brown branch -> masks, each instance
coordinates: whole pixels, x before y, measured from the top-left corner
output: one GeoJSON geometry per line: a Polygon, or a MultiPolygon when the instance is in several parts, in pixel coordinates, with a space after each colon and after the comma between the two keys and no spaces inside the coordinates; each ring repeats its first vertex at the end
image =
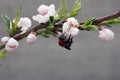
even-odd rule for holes
{"type": "MultiPolygon", "coordinates": [[[[48,23],[44,24],[43,24],[36,26],[25,33],[20,35],[15,36],[14,38],[19,41],[20,40],[26,37],[29,33],[33,31],[36,32],[41,29],[46,27],[50,24],[48,23]]],[[[95,19],[93,23],[95,25],[97,25],[104,21],[115,18],[120,17],[120,11],[117,12],[111,15],[106,16],[99,18],[95,19]]],[[[62,26],[65,21],[61,21],[61,22],[55,24],[54,27],[59,28],[57,27],[62,27],[62,26]]],[[[6,45],[2,44],[0,45],[0,49],[4,48],[5,46],[6,45]]],[[[85,22],[81,22],[80,25],[81,25],[85,22]]],[[[83,28],[78,28],[81,29],[83,28]]]]}

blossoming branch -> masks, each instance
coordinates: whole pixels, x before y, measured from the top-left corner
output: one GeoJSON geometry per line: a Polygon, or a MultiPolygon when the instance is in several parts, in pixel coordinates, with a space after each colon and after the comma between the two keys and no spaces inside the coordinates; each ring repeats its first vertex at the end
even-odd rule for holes
{"type": "Polygon", "coordinates": [[[83,30],[90,31],[94,31],[98,33],[98,38],[102,41],[107,42],[113,39],[115,34],[113,34],[115,33],[106,27],[110,27],[111,25],[120,24],[120,18],[119,20],[120,15],[120,11],[117,12],[113,14],[99,18],[95,18],[89,19],[83,22],[79,23],[75,17],[76,15],[77,17],[79,13],[78,13],[81,9],[81,2],[80,0],[76,0],[70,12],[69,10],[68,12],[66,0],[62,0],[60,7],[56,10],[54,4],[49,5],[49,6],[44,4],[40,5],[37,10],[39,12],[31,18],[35,21],[38,22],[38,25],[30,29],[29,29],[32,25],[30,18],[26,17],[20,17],[20,15],[22,8],[20,7],[16,14],[15,18],[12,20],[11,21],[10,17],[5,14],[2,15],[4,21],[6,25],[6,31],[10,34],[6,36],[3,36],[1,39],[2,44],[0,45],[0,49],[4,49],[0,52],[0,58],[5,59],[7,54],[5,53],[8,52],[12,52],[16,50],[19,46],[19,42],[18,41],[26,37],[27,39],[26,38],[27,43],[32,44],[33,44],[36,42],[37,36],[38,35],[48,38],[49,38],[50,35],[52,35],[57,38],[58,38],[58,44],[62,47],[66,49],[71,50],[71,47],[73,43],[73,38],[77,36],[79,33],[79,31],[85,31],[83,30]]]}

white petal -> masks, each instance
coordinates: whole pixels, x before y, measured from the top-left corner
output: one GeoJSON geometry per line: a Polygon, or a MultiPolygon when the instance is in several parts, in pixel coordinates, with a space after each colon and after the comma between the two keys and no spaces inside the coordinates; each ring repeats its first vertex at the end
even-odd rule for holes
{"type": "Polygon", "coordinates": [[[19,45],[18,41],[13,38],[10,38],[7,43],[7,45],[14,46],[18,46],[19,45]]]}
{"type": "Polygon", "coordinates": [[[3,42],[5,44],[8,42],[9,38],[10,37],[3,37],[2,39],[1,37],[1,42],[3,42]]]}
{"type": "Polygon", "coordinates": [[[38,12],[41,14],[43,14],[44,11],[48,11],[49,9],[49,7],[43,4],[44,5],[39,6],[38,8],[38,12]]]}
{"type": "Polygon", "coordinates": [[[78,35],[79,31],[79,29],[75,27],[73,27],[70,29],[70,33],[72,37],[74,37],[78,35]]]}
{"type": "Polygon", "coordinates": [[[19,22],[18,23],[18,27],[22,27],[24,29],[20,29],[23,31],[25,29],[29,29],[27,28],[31,27],[31,23],[32,23],[30,19],[26,17],[24,18],[20,18],[19,22]]]}
{"type": "Polygon", "coordinates": [[[43,16],[39,14],[32,17],[33,20],[38,22],[39,23],[45,23],[49,21],[49,16],[45,15],[47,16],[43,16]]]}
{"type": "Polygon", "coordinates": [[[65,33],[69,31],[70,27],[68,22],[65,22],[62,27],[62,32],[65,33]]]}
{"type": "Polygon", "coordinates": [[[11,48],[7,45],[5,45],[5,49],[10,52],[12,52],[17,48],[11,48]]]}
{"type": "Polygon", "coordinates": [[[49,16],[55,16],[56,12],[54,4],[51,4],[49,7],[49,13],[48,11],[49,16]]]}

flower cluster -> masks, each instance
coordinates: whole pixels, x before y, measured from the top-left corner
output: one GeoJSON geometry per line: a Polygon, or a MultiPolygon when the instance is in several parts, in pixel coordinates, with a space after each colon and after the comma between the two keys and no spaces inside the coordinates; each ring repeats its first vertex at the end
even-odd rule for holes
{"type": "Polygon", "coordinates": [[[8,37],[4,37],[0,40],[5,44],[5,49],[8,51],[12,52],[13,51],[17,48],[19,44],[18,41],[13,38],[8,37]]]}
{"type": "MultiPolygon", "coordinates": [[[[5,44],[5,48],[6,50],[11,52],[15,50],[17,47],[18,49],[19,43],[19,42],[12,37],[4,37],[0,39],[2,40],[1,41],[5,44]]],[[[18,34],[22,34],[26,32],[31,26],[31,20],[29,18],[25,17],[26,18],[20,18],[20,20],[18,22],[17,27],[20,28],[21,28],[21,33],[18,34]]],[[[28,35],[27,40],[27,42],[31,44],[36,42],[34,41],[38,38],[34,35],[37,35],[33,32],[32,32],[28,35]]],[[[12,23],[10,26],[12,30],[12,23]]],[[[13,22],[14,24],[14,19],[13,22]]],[[[17,33],[16,35],[18,35],[17,33]]]]}
{"type": "Polygon", "coordinates": [[[60,34],[58,44],[63,47],[69,50],[71,50],[71,48],[70,48],[73,42],[73,37],[77,36],[79,32],[79,28],[78,30],[79,25],[78,21],[73,17],[69,18],[68,18],[66,22],[63,24],[62,29],[62,34],[60,34]]]}
{"type": "MultiPolygon", "coordinates": [[[[39,14],[33,16],[32,18],[33,20],[38,22],[39,24],[44,23],[50,22],[48,27],[44,28],[46,30],[44,31],[43,32],[43,36],[44,34],[46,37],[46,33],[47,35],[54,33],[58,35],[56,35],[58,39],[58,44],[62,47],[67,48],[65,49],[71,50],[71,46],[73,42],[73,38],[79,34],[79,30],[81,27],[84,30],[88,30],[88,31],[92,30],[94,31],[98,31],[98,36],[100,39],[101,40],[105,42],[112,40],[114,37],[114,32],[110,31],[112,30],[107,29],[102,26],[101,27],[99,31],[98,30],[97,26],[95,25],[93,25],[93,19],[91,20],[89,20],[83,23],[82,27],[80,25],[77,20],[73,17],[71,17],[68,13],[68,16],[67,17],[63,16],[62,12],[60,16],[55,13],[59,13],[55,10],[55,8],[54,4],[52,4],[48,6],[43,4],[44,5],[39,6],[37,11],[38,11],[39,14]],[[59,23],[59,21],[63,21],[61,20],[65,20],[64,24],[63,22],[62,25],[62,31],[60,32],[56,31],[59,29],[57,27],[56,29],[54,24],[59,23]],[[60,17],[60,19],[55,18],[56,16],[60,17]],[[62,18],[63,17],[65,18],[62,18]],[[50,32],[47,32],[48,31],[50,32]]],[[[31,30],[27,32],[27,30],[31,27],[32,23],[30,19],[27,17],[22,17],[19,19],[15,18],[11,23],[11,19],[10,22],[10,24],[6,27],[10,27],[8,29],[10,28],[10,31],[7,31],[10,33],[10,37],[3,37],[1,40],[5,46],[5,50],[12,52],[13,51],[17,48],[18,48],[19,44],[18,39],[17,40],[16,35],[20,35],[20,36],[25,34],[25,37],[27,33],[27,37],[26,41],[30,44],[36,43],[35,42],[37,38],[37,36],[35,35],[40,34],[35,30],[33,29],[39,29],[37,28],[31,29],[31,30]],[[17,31],[14,31],[14,24],[15,26],[15,30],[17,31]],[[17,32],[18,29],[20,29],[21,30],[17,32]],[[13,31],[12,35],[11,37],[11,33],[13,31]],[[17,25],[17,29],[16,27],[17,25]]],[[[76,11],[76,13],[72,13],[71,15],[76,15],[76,14],[79,10],[78,5],[73,11],[76,11]],[[78,10],[76,10],[77,8],[78,10]]],[[[7,21],[10,19],[8,18],[6,21],[7,21]]],[[[64,12],[66,12],[65,10],[64,12]]],[[[39,27],[38,25],[37,27],[39,27]]],[[[5,18],[6,20],[6,17],[5,18]]]]}

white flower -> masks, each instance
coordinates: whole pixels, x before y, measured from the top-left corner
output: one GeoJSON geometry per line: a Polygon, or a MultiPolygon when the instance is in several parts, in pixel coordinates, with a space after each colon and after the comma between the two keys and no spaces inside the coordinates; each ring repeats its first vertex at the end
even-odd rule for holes
{"type": "Polygon", "coordinates": [[[30,44],[36,43],[35,42],[37,38],[34,33],[31,32],[27,37],[27,42],[30,44]]]}
{"type": "Polygon", "coordinates": [[[2,39],[1,37],[1,42],[3,42],[5,44],[8,42],[9,38],[10,37],[3,37],[2,39]]]}
{"type": "Polygon", "coordinates": [[[55,9],[55,8],[54,4],[52,4],[49,6],[42,4],[44,5],[39,6],[38,9],[39,14],[36,15],[32,17],[33,20],[38,22],[39,23],[45,23],[49,21],[49,17],[52,16],[54,17],[56,12],[55,9]]]}
{"type": "Polygon", "coordinates": [[[62,31],[66,36],[70,36],[70,34],[73,38],[75,36],[79,33],[79,29],[77,28],[79,25],[79,24],[75,18],[71,17],[72,18],[68,18],[67,20],[68,21],[64,23],[62,27],[62,31]]]}
{"type": "Polygon", "coordinates": [[[110,31],[112,30],[106,29],[101,29],[103,30],[99,31],[99,35],[98,36],[100,39],[101,40],[105,42],[112,40],[114,37],[114,32],[110,31]]]}
{"type": "Polygon", "coordinates": [[[18,46],[19,45],[18,41],[13,38],[10,38],[6,44],[5,47],[6,50],[11,52],[15,50],[18,46]]]}
{"type": "Polygon", "coordinates": [[[29,27],[31,27],[31,23],[32,23],[30,19],[26,17],[24,18],[20,18],[19,22],[18,23],[18,27],[21,27],[21,31],[25,31],[28,30],[29,27]]]}

